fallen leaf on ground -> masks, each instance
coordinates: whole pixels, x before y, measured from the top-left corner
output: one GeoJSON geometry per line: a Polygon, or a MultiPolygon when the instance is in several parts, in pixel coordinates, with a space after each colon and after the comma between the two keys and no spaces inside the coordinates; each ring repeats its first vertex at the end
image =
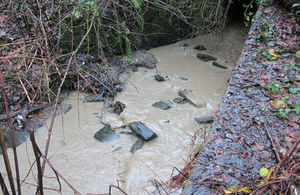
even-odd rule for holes
{"type": "Polygon", "coordinates": [[[271,49],[267,52],[269,52],[269,54],[275,57],[278,57],[278,55],[277,55],[275,50],[273,49],[271,49]]]}
{"type": "Polygon", "coordinates": [[[278,108],[282,106],[284,109],[286,107],[286,103],[284,101],[280,100],[275,100],[277,101],[272,100],[270,101],[269,102],[273,108],[278,108]]]}
{"type": "Polygon", "coordinates": [[[296,53],[296,58],[299,59],[300,57],[300,51],[299,49],[296,53]]]}

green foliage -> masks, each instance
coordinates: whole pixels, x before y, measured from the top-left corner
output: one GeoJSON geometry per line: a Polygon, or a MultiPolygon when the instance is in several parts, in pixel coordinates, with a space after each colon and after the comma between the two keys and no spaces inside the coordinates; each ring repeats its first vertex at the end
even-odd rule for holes
{"type": "Polygon", "coordinates": [[[264,167],[260,169],[260,176],[263,177],[267,177],[269,173],[269,169],[268,169],[264,167]]]}
{"type": "Polygon", "coordinates": [[[297,51],[295,57],[296,55],[297,60],[298,59],[300,58],[300,51],[297,51]]]}
{"type": "Polygon", "coordinates": [[[267,2],[267,0],[252,0],[248,3],[244,3],[243,6],[245,8],[244,15],[244,20],[245,18],[244,25],[246,26],[250,26],[251,22],[253,17],[256,17],[256,15],[252,10],[256,7],[257,7],[261,4],[267,2]]]}
{"type": "Polygon", "coordinates": [[[142,7],[142,3],[138,0],[132,0],[136,9],[140,11],[141,11],[142,7]]]}
{"type": "Polygon", "coordinates": [[[294,107],[293,111],[295,111],[298,116],[300,113],[300,104],[296,104],[294,107]]]}
{"type": "Polygon", "coordinates": [[[201,148],[202,144],[200,143],[198,144],[196,144],[193,150],[193,152],[199,152],[201,148]]]}
{"type": "Polygon", "coordinates": [[[280,153],[284,156],[286,153],[287,152],[283,149],[280,149],[280,153]]]}
{"type": "Polygon", "coordinates": [[[278,93],[279,91],[279,89],[280,85],[278,83],[274,82],[270,84],[267,86],[271,89],[272,93],[278,93]]]}
{"type": "Polygon", "coordinates": [[[261,54],[268,60],[276,60],[277,58],[277,56],[275,56],[271,55],[268,51],[265,51],[261,54]]]}
{"type": "Polygon", "coordinates": [[[300,14],[300,3],[294,3],[291,7],[292,10],[296,16],[299,16],[300,14]]]}

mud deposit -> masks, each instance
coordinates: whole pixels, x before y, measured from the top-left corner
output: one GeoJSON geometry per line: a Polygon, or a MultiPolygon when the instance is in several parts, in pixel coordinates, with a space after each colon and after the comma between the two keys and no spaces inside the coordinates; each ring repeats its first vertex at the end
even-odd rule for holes
{"type": "MultiPolygon", "coordinates": [[[[149,50],[158,59],[157,70],[140,68],[138,72],[124,74],[122,78],[127,84],[123,92],[119,94],[116,99],[127,106],[119,116],[106,110],[103,103],[83,103],[83,99],[87,94],[78,94],[74,92],[70,94],[68,99],[63,104],[71,104],[73,108],[66,114],[57,116],[54,127],[49,154],[50,160],[58,171],[82,194],[95,193],[107,193],[110,184],[116,185],[118,179],[122,189],[129,194],[145,194],[154,190],[153,180],[166,181],[170,178],[172,167],[182,168],[185,164],[184,160],[191,150],[191,137],[200,126],[193,118],[200,117],[213,116],[227,87],[227,81],[230,77],[232,69],[238,58],[246,36],[247,30],[240,25],[232,25],[226,29],[221,40],[222,34],[212,34],[149,50]],[[128,124],[135,121],[141,121],[156,133],[158,137],[144,144],[143,148],[134,153],[130,152],[132,146],[139,138],[125,132],[132,132],[128,127],[114,129],[120,138],[108,142],[102,143],[94,139],[94,134],[103,127],[103,123],[108,124],[113,128],[128,124]],[[206,103],[204,107],[197,108],[189,103],[177,104],[173,102],[173,98],[179,98],[178,91],[182,88],[192,90],[193,97],[206,103]],[[228,67],[226,70],[212,65],[212,61],[204,62],[197,58],[198,53],[208,54],[216,58],[218,63],[228,67]],[[161,101],[167,102],[172,107],[166,111],[152,106],[152,104],[161,101]],[[192,48],[200,44],[204,45],[208,50],[200,51],[192,48]],[[157,72],[166,79],[162,82],[158,82],[155,78],[157,72]]],[[[21,163],[21,178],[24,179],[30,167],[34,161],[29,140],[18,147],[19,159],[21,163]]],[[[54,173],[47,167],[45,173],[44,186],[52,189],[59,189],[54,173]]],[[[24,194],[31,194],[35,192],[36,179],[30,173],[23,184],[24,194]]],[[[47,125],[37,130],[36,139],[40,149],[44,150],[47,134],[47,125]]],[[[72,190],[62,181],[62,194],[72,194],[72,190]]],[[[57,194],[58,192],[48,189],[45,194],[57,194]]],[[[1,173],[5,172],[3,163],[1,165],[1,173]]],[[[111,194],[120,194],[116,190],[111,194]]],[[[48,126],[50,121],[45,121],[48,126]]],[[[9,154],[13,156],[10,149],[9,154]]],[[[36,173],[35,166],[33,172],[36,173]]]]}

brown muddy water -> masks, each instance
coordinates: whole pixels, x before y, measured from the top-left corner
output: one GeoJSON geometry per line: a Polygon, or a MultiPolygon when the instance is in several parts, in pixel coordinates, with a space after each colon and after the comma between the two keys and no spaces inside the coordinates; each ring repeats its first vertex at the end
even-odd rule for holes
{"type": "MultiPolygon", "coordinates": [[[[125,74],[121,77],[127,84],[125,89],[115,99],[125,104],[127,108],[118,116],[102,108],[104,103],[85,103],[81,100],[88,94],[79,93],[79,100],[77,92],[73,92],[63,104],[71,104],[73,108],[67,113],[63,115],[58,115],[55,121],[49,154],[50,160],[58,171],[82,194],[96,194],[107,193],[110,184],[116,185],[118,179],[122,189],[129,194],[148,194],[154,191],[153,179],[161,182],[166,181],[170,178],[172,167],[183,168],[186,159],[191,150],[192,136],[201,126],[194,121],[195,117],[214,115],[227,86],[227,82],[230,77],[232,69],[240,54],[248,30],[240,25],[235,24],[226,28],[222,38],[221,33],[204,35],[200,37],[179,42],[174,44],[152,49],[150,51],[158,60],[158,70],[152,70],[140,68],[138,72],[125,74]],[[138,139],[133,135],[120,134],[120,138],[107,143],[101,143],[93,138],[96,132],[103,127],[102,123],[108,123],[113,127],[118,127],[134,121],[141,121],[157,133],[158,137],[150,142],[146,142],[143,148],[132,154],[129,149],[138,139]],[[178,90],[183,88],[193,90],[193,95],[208,103],[202,108],[196,108],[188,103],[181,105],[173,103],[171,109],[163,110],[152,107],[153,103],[160,100],[171,101],[178,96],[178,90]],[[218,62],[228,67],[228,69],[222,69],[214,66],[209,62],[202,62],[195,56],[199,53],[206,53],[218,58],[218,62]],[[163,76],[168,76],[168,80],[164,82],[157,82],[154,78],[156,71],[163,76]],[[208,49],[204,52],[192,49],[198,44],[202,44],[208,49]],[[189,80],[182,80],[181,76],[186,78],[189,80]],[[190,45],[185,48],[184,43],[190,45]]],[[[22,180],[26,177],[31,164],[34,160],[29,140],[18,147],[21,176],[22,180]]],[[[57,189],[58,185],[55,176],[48,166],[45,172],[44,184],[48,189],[44,194],[60,194],[50,189],[57,189]]],[[[28,175],[22,186],[23,194],[34,194],[36,189],[36,167],[34,167],[33,172],[28,175]]],[[[37,130],[36,140],[43,152],[47,136],[47,125],[37,130]]],[[[73,194],[72,190],[61,180],[62,186],[62,194],[73,194]]],[[[5,173],[5,166],[1,163],[1,173],[5,173]]],[[[121,194],[115,189],[111,194],[121,194]]],[[[10,149],[8,154],[12,157],[12,150],[10,149]]],[[[118,132],[130,129],[117,129],[118,132]]],[[[50,119],[45,123],[49,125],[50,119]]]]}

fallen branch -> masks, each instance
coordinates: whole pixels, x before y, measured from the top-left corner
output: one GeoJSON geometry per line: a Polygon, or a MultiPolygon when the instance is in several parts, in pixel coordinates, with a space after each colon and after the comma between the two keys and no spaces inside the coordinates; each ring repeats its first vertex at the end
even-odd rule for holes
{"type": "Polygon", "coordinates": [[[8,115],[5,114],[1,115],[0,116],[0,120],[6,120],[10,118],[14,117],[18,115],[22,115],[25,119],[27,115],[32,112],[37,111],[41,109],[43,109],[50,106],[52,104],[44,104],[46,105],[41,105],[32,107],[28,109],[29,108],[27,108],[13,112],[12,112],[8,115]]]}
{"type": "Polygon", "coordinates": [[[275,171],[274,172],[274,176],[276,176],[278,171],[282,165],[286,162],[295,151],[297,148],[300,142],[300,135],[297,139],[297,141],[293,144],[292,148],[288,151],[286,153],[284,156],[284,157],[279,163],[277,166],[275,171]]]}

